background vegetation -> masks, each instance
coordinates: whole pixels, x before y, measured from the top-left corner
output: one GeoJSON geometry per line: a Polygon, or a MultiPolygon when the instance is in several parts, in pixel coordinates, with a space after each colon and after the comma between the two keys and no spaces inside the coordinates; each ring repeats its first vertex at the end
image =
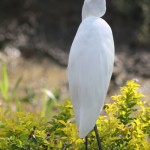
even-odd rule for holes
{"type": "MultiPolygon", "coordinates": [[[[74,150],[84,149],[84,139],[80,139],[78,136],[78,131],[73,118],[74,118],[73,113],[71,102],[67,100],[63,102],[63,105],[59,103],[57,99],[58,95],[57,93],[54,95],[48,91],[44,91],[42,110],[37,113],[27,113],[23,107],[24,102],[20,99],[17,98],[17,89],[19,85],[19,80],[17,81],[13,91],[13,93],[8,93],[9,85],[6,68],[7,67],[3,66],[3,77],[0,83],[0,87],[3,101],[7,102],[6,104],[2,103],[0,106],[0,150],[48,150],[53,149],[57,150],[64,149],[69,150],[76,149],[74,150]],[[53,108],[58,109],[58,113],[53,116],[51,112],[52,112],[53,108]],[[12,105],[16,106],[14,110],[12,109],[12,105]]],[[[115,96],[112,96],[113,103],[109,104],[105,104],[104,109],[103,115],[99,116],[97,122],[98,130],[100,134],[101,139],[104,150],[128,150],[126,149],[135,150],[148,150],[150,147],[149,139],[150,133],[150,105],[146,102],[141,99],[145,96],[139,92],[139,84],[133,80],[127,82],[125,86],[120,88],[121,93],[115,96]]],[[[93,130],[89,135],[89,149],[93,150],[97,149],[97,144],[95,134],[93,130]]],[[[28,97],[27,103],[30,103],[30,97],[26,96],[28,97]]]]}

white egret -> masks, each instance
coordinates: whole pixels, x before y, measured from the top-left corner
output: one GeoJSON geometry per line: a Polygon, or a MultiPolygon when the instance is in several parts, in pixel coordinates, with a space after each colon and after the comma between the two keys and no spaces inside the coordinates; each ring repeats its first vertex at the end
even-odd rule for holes
{"type": "Polygon", "coordinates": [[[101,18],[105,14],[106,8],[106,0],[85,0],[83,5],[82,14],[82,21],[77,32],[71,47],[69,58],[68,69],[69,88],[75,116],[77,125],[79,130],[79,137],[85,138],[87,144],[87,136],[90,131],[94,128],[96,135],[98,141],[99,149],[102,149],[99,140],[98,135],[97,128],[95,124],[98,117],[103,107],[109,84],[113,69],[114,59],[114,44],[112,32],[110,26],[101,18]]]}

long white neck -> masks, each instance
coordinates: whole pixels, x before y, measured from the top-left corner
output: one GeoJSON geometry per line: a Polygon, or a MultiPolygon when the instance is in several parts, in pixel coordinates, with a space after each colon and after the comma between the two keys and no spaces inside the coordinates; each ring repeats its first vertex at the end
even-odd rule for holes
{"type": "Polygon", "coordinates": [[[83,5],[82,12],[82,20],[90,16],[101,17],[105,14],[106,10],[106,0],[85,0],[83,5]]]}

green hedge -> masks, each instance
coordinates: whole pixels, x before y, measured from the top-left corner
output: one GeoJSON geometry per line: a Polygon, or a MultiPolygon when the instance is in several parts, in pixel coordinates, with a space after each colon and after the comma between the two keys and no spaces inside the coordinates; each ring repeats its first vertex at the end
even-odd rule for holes
{"type": "MultiPolygon", "coordinates": [[[[77,128],[72,118],[74,117],[73,115],[72,106],[70,101],[65,101],[63,105],[58,104],[57,107],[59,107],[59,111],[58,115],[54,116],[48,123],[46,118],[41,118],[41,114],[36,114],[21,112],[12,112],[1,107],[0,108],[0,150],[80,150],[84,149],[84,139],[79,139],[77,128]]],[[[111,104],[105,104],[104,109],[105,114],[98,117],[97,124],[99,133],[102,141],[102,145],[104,150],[150,150],[150,143],[148,142],[150,133],[150,108],[147,103],[141,100],[144,95],[138,92],[139,85],[134,81],[128,81],[125,87],[121,87],[121,94],[112,97],[113,103],[111,104]]],[[[89,134],[89,146],[88,144],[90,150],[97,150],[97,144],[94,131],[89,134]]]]}

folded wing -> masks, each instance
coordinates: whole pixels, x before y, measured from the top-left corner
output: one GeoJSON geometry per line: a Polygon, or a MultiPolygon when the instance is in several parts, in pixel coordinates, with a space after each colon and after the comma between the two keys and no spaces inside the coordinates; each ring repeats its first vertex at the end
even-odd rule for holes
{"type": "Polygon", "coordinates": [[[68,71],[69,87],[75,115],[77,125],[79,129],[79,136],[82,138],[86,136],[93,128],[97,119],[99,114],[103,107],[109,84],[112,73],[114,60],[114,44],[113,39],[112,32],[109,26],[103,19],[94,17],[89,17],[83,21],[80,26],[78,30],[72,45],[69,57],[68,71]]]}

